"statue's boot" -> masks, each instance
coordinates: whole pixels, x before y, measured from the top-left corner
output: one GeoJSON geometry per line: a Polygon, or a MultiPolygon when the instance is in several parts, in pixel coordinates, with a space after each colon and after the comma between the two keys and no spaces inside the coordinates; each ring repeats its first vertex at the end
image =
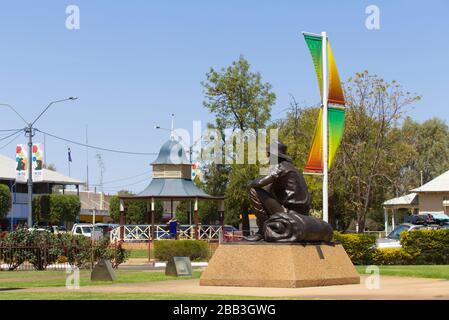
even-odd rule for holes
{"type": "Polygon", "coordinates": [[[251,242],[256,242],[264,240],[264,238],[262,234],[258,233],[255,234],[250,236],[244,237],[244,240],[251,242]]]}

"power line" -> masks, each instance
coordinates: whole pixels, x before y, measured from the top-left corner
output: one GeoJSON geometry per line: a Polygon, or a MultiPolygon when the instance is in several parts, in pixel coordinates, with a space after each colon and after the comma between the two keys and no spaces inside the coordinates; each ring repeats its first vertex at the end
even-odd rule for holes
{"type": "Polygon", "coordinates": [[[54,138],[57,139],[67,142],[85,147],[104,151],[109,152],[124,154],[141,155],[158,155],[158,153],[150,153],[134,152],[126,151],[111,149],[100,147],[89,145],[71,140],[64,138],[56,136],[47,132],[42,131],[38,129],[35,129],[35,130],[54,138]]]}
{"type": "Polygon", "coordinates": [[[24,129],[1,129],[0,132],[10,132],[15,131],[22,130],[24,129]]]}
{"type": "MultiPolygon", "coordinates": [[[[122,181],[131,180],[131,179],[139,177],[145,174],[148,174],[152,171],[148,170],[144,172],[136,175],[124,178],[113,180],[105,182],[102,183],[104,184],[108,184],[122,181]]],[[[93,186],[99,186],[98,184],[94,184],[93,186]]]]}
{"type": "Polygon", "coordinates": [[[0,139],[0,141],[3,141],[10,138],[11,137],[17,134],[23,130],[24,129],[21,129],[17,130],[13,133],[4,137],[0,139]]]}
{"type": "Polygon", "coordinates": [[[8,142],[2,146],[0,147],[0,151],[1,150],[8,146],[9,145],[19,137],[21,132],[17,132],[13,138],[8,142]]]}
{"type": "Polygon", "coordinates": [[[105,188],[103,189],[110,190],[118,189],[122,188],[135,185],[149,180],[149,178],[145,178],[147,179],[140,180],[136,182],[129,184],[118,186],[113,186],[105,188]]]}

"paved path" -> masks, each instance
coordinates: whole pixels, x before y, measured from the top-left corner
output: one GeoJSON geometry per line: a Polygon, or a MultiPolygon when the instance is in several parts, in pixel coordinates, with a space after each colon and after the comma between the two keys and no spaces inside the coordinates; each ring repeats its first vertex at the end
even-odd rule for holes
{"type": "MultiPolygon", "coordinates": [[[[225,287],[199,286],[199,280],[181,280],[154,282],[150,282],[138,284],[124,284],[89,286],[81,287],[78,292],[115,293],[179,293],[217,295],[237,295],[261,297],[289,297],[311,299],[315,298],[322,299],[445,299],[449,300],[449,280],[414,278],[404,277],[382,276],[380,282],[380,288],[371,290],[367,289],[365,285],[366,276],[361,276],[361,284],[355,285],[334,286],[306,288],[261,288],[239,287],[225,287]]],[[[67,289],[59,287],[54,288],[37,288],[21,289],[16,291],[33,292],[67,292],[67,289]]]]}

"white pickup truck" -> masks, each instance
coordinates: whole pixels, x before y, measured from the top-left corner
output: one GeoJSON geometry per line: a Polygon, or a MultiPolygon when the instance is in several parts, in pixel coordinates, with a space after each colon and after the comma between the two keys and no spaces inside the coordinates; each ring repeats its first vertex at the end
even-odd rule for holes
{"type": "Polygon", "coordinates": [[[100,240],[103,236],[103,230],[99,227],[95,228],[92,224],[79,223],[73,225],[71,233],[75,235],[81,235],[92,238],[92,231],[95,230],[94,237],[95,240],[100,240]]]}

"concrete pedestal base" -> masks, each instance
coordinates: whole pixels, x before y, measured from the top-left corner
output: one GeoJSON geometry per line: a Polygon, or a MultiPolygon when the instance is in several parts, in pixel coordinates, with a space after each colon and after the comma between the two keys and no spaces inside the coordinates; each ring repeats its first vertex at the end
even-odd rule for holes
{"type": "Polygon", "coordinates": [[[235,286],[258,287],[281,287],[290,288],[354,284],[360,283],[360,277],[341,244],[328,243],[318,244],[276,244],[260,242],[252,244],[223,244],[218,247],[207,268],[203,273],[200,282],[200,286],[235,286]]]}

